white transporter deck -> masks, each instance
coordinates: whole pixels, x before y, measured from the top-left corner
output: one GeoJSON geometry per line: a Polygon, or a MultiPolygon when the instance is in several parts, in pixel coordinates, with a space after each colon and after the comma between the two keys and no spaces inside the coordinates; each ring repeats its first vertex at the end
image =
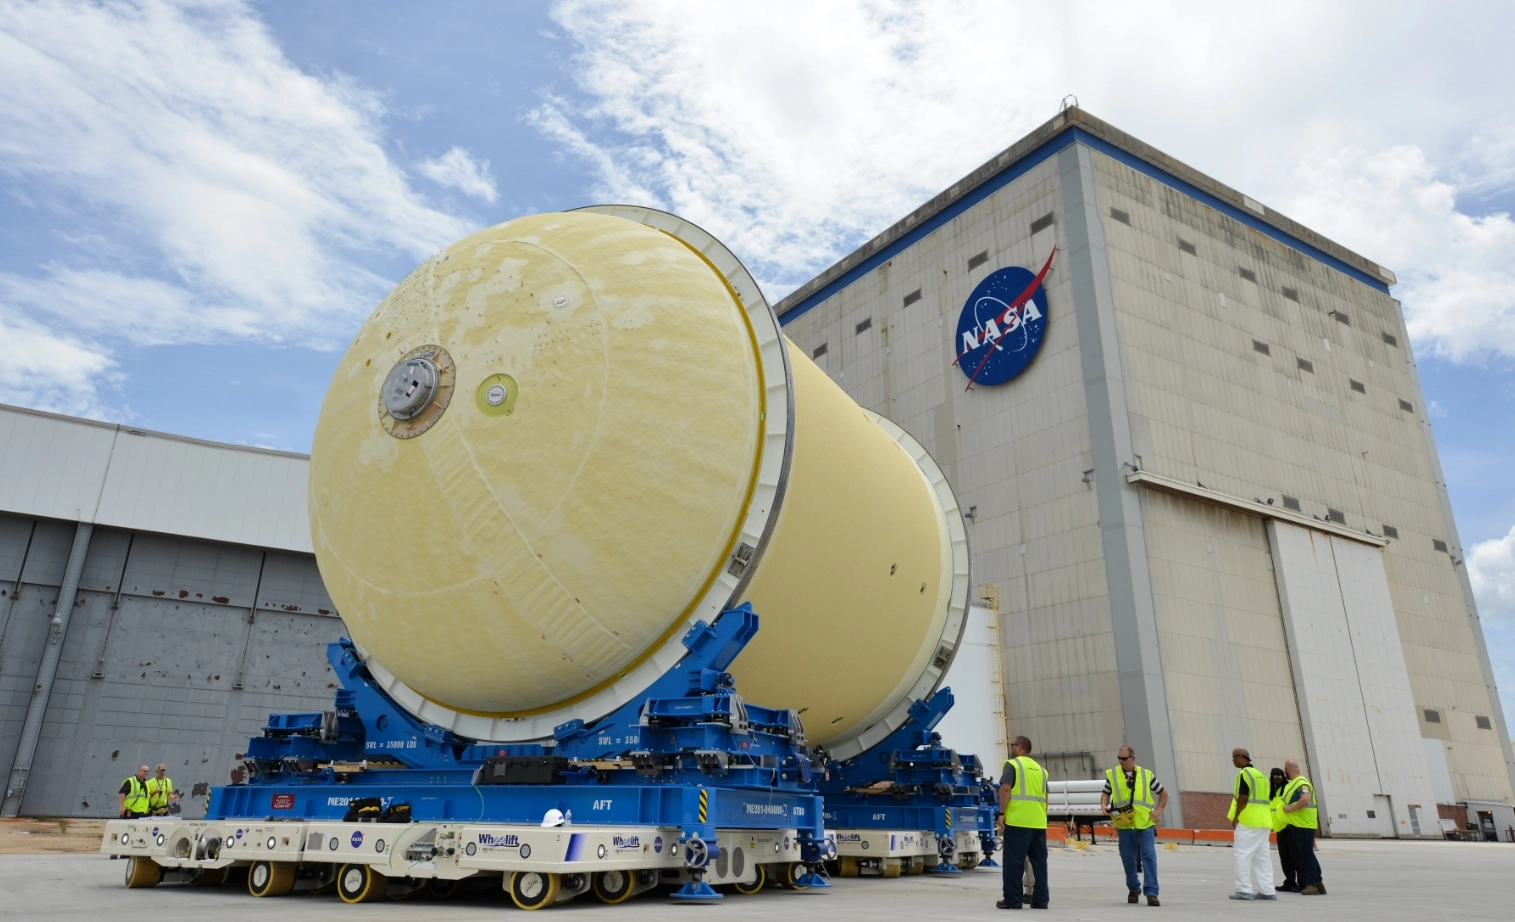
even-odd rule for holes
{"type": "MultiPolygon", "coordinates": [[[[404,824],[329,821],[185,820],[151,817],[108,822],[100,853],[132,860],[126,871],[127,887],[151,886],[162,880],[221,882],[232,867],[248,868],[250,892],[258,896],[279,896],[292,890],[335,889],[346,902],[363,902],[398,888],[446,890],[463,879],[495,875],[521,908],[538,908],[592,891],[601,901],[616,903],[658,885],[688,881],[691,856],[678,845],[678,828],[630,826],[559,826],[419,822],[404,824]]],[[[755,892],[768,882],[790,886],[803,871],[796,831],[791,830],[717,830],[719,850],[705,868],[704,879],[713,885],[731,884],[740,892],[755,892]]]]}

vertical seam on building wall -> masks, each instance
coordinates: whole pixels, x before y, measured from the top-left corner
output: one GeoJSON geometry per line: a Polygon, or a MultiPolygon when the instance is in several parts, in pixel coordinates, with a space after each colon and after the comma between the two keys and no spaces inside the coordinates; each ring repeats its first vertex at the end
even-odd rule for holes
{"type": "MultiPolygon", "coordinates": [[[[1143,508],[1138,488],[1125,482],[1123,464],[1135,469],[1106,248],[1095,196],[1090,148],[1078,142],[1057,154],[1074,313],[1078,332],[1103,554],[1126,741],[1148,752],[1158,776],[1167,776],[1175,791],[1182,791],[1172,738],[1143,523],[1143,508]]],[[[1172,809],[1172,823],[1182,824],[1182,796],[1172,809]]]]}
{"type": "MultiPolygon", "coordinates": [[[[1465,560],[1454,563],[1471,625],[1499,743],[1505,762],[1511,797],[1515,797],[1515,752],[1510,737],[1510,729],[1506,723],[1496,682],[1465,560]]],[[[1415,392],[1421,395],[1421,427],[1445,520],[1449,547],[1461,555],[1462,549],[1445,480],[1429,418],[1424,412],[1426,402],[1413,355],[1412,345],[1404,319],[1401,303],[1396,298],[1394,302],[1399,323],[1400,340],[1403,344],[1407,369],[1415,392]]]]}

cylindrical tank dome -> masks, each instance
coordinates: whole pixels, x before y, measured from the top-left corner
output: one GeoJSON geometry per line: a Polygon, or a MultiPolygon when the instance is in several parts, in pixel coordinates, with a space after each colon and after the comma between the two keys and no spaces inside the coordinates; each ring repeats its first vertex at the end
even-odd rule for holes
{"type": "Polygon", "coordinates": [[[322,407],[312,447],[310,497],[313,540],[323,579],[372,675],[404,708],[463,736],[490,741],[538,740],[569,719],[593,720],[634,699],[682,656],[681,637],[690,625],[746,600],[760,613],[762,629],[732,667],[744,698],[801,712],[810,739],[840,756],[866,748],[902,721],[911,701],[934,690],[960,638],[968,586],[967,538],[951,489],[924,449],[900,428],[857,405],[785,337],[755,282],[730,252],[705,231],[663,212],[620,205],[526,217],[478,232],[423,263],[377,307],[339,364],[322,407]]]}

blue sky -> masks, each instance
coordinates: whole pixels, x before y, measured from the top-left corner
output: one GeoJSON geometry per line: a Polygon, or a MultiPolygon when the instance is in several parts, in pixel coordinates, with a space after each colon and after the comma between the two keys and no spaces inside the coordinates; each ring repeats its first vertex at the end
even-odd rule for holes
{"type": "Polygon", "coordinates": [[[390,2],[252,3],[206,2],[99,6],[61,2],[0,7],[0,341],[8,346],[1,401],[219,440],[305,450],[324,387],[350,335],[392,283],[432,251],[475,228],[527,213],[609,200],[649,202],[688,216],[731,244],[776,299],[1055,113],[1061,97],[1072,92],[1089,111],[1395,270],[1508,714],[1515,706],[1515,298],[1515,70],[1507,65],[1515,12],[1502,4],[1466,5],[1452,18],[1433,5],[1273,3],[1255,12],[1191,3],[1045,5],[779,2],[741,6],[616,2],[402,4],[390,2]]]}

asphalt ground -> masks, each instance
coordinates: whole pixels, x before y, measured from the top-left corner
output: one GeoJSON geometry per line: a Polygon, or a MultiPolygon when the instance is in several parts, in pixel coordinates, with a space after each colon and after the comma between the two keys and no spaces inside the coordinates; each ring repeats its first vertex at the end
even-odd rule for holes
{"type": "MultiPolygon", "coordinates": [[[[1323,842],[1319,854],[1329,894],[1320,898],[1281,893],[1277,902],[1236,902],[1226,899],[1233,886],[1231,849],[1220,847],[1186,847],[1158,852],[1162,907],[1128,906],[1120,863],[1114,846],[1052,850],[1049,862],[1051,910],[1033,913],[1038,919],[1125,920],[1157,914],[1176,919],[1213,919],[1224,912],[1235,918],[1412,920],[1515,920],[1515,845],[1442,842],[1350,841],[1323,842]]],[[[333,922],[337,920],[442,920],[468,922],[519,912],[502,892],[491,890],[442,902],[424,898],[346,906],[333,895],[296,894],[260,900],[233,886],[213,888],[163,885],[153,889],[125,890],[121,883],[126,863],[95,855],[0,855],[0,918],[95,922],[159,922],[166,919],[213,919],[217,922],[333,922]]],[[[697,915],[730,920],[773,920],[787,914],[836,922],[851,920],[957,918],[992,914],[1000,889],[999,871],[983,869],[958,875],[840,880],[827,892],[767,890],[752,896],[731,895],[715,904],[687,904],[648,894],[614,907],[584,897],[546,909],[551,918],[657,920],[697,915]]]]}

